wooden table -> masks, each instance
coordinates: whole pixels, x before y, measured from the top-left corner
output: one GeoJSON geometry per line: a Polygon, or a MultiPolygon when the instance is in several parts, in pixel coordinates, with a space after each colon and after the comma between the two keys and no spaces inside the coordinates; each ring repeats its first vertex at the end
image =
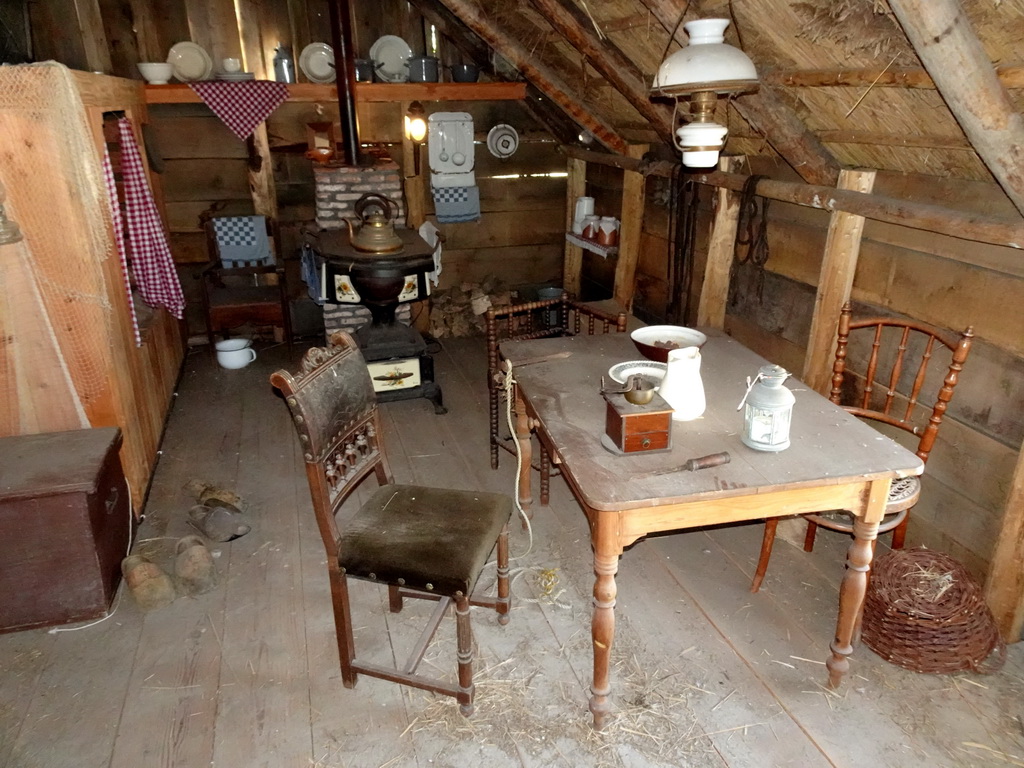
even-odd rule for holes
{"type": "Polygon", "coordinates": [[[531,507],[530,466],[532,431],[544,442],[589,519],[594,557],[594,607],[592,621],[594,673],[590,706],[596,729],[602,729],[610,712],[609,658],[614,634],[615,576],[623,549],[649,533],[842,508],[855,514],[854,535],[841,588],[836,631],[827,663],[830,685],[836,688],[847,671],[866,590],[875,539],[892,479],[921,473],[924,465],[916,455],[867,426],[793,378],[786,383],[796,396],[789,449],[778,453],[760,452],[742,445],[743,412],[736,411],[747,383],[767,361],[719,331],[706,330],[709,338],[702,350],[702,375],[708,406],[702,419],[674,423],[671,452],[617,455],[602,446],[606,409],[599,382],[613,364],[641,357],[625,333],[505,342],[501,354],[513,363],[517,389],[517,439],[523,452],[519,498],[525,509],[531,507]],[[731,453],[731,463],[706,470],[642,477],[637,474],[683,464],[687,459],[722,451],[731,453]],[[544,361],[545,356],[566,352],[570,355],[544,361]]]}

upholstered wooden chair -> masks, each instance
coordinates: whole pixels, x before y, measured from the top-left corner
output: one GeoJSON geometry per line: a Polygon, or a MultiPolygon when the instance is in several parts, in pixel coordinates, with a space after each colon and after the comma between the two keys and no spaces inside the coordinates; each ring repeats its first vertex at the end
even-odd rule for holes
{"type": "MultiPolygon", "coordinates": [[[[626,313],[613,315],[572,299],[564,291],[559,298],[491,308],[486,312],[487,364],[487,377],[489,400],[489,430],[491,465],[494,470],[499,467],[499,449],[514,452],[508,441],[502,437],[501,424],[502,405],[505,401],[505,374],[500,348],[500,342],[597,333],[626,332],[626,313]]],[[[541,443],[538,469],[540,473],[540,502],[545,505],[549,502],[550,452],[541,443]]]]}
{"type": "Polygon", "coordinates": [[[245,324],[280,327],[291,354],[293,341],[285,267],[275,255],[270,244],[278,241],[272,220],[264,216],[209,217],[204,222],[208,252],[210,261],[200,274],[202,307],[204,311],[210,350],[214,350],[216,334],[225,334],[232,329],[245,324]],[[243,258],[251,254],[254,258],[243,258]]]}
{"type": "Polygon", "coordinates": [[[368,370],[356,344],[346,332],[332,335],[332,346],[307,350],[298,372],[277,371],[270,382],[281,391],[292,414],[304,456],[313,507],[326,551],[343,685],[353,688],[360,673],[457,698],[464,716],[473,710],[471,604],[495,608],[501,625],[509,620],[508,522],[512,512],[512,499],[506,495],[395,484],[383,447],[374,392],[368,370]],[[349,595],[349,578],[387,584],[391,612],[401,611],[404,596],[438,601],[438,606],[405,665],[395,668],[364,661],[356,653],[349,595]],[[428,677],[415,673],[425,651],[451,603],[455,606],[457,637],[457,682],[428,677]],[[497,597],[479,597],[472,594],[491,551],[497,549],[497,597]],[[350,494],[372,473],[380,485],[351,517],[347,508],[342,522],[338,514],[350,494]]]}
{"type": "MultiPolygon", "coordinates": [[[[830,400],[859,418],[905,431],[917,437],[916,454],[926,463],[972,344],[973,330],[970,326],[960,334],[948,333],[924,323],[881,317],[853,320],[851,306],[848,302],[841,311],[830,395],[830,400]],[[856,360],[866,359],[862,373],[855,373],[846,367],[852,351],[856,360]],[[949,352],[949,366],[937,354],[949,352]]],[[[922,484],[917,476],[893,481],[879,533],[893,531],[892,548],[903,548],[910,510],[919,500],[922,484]]],[[[818,527],[852,534],[852,516],[842,511],[805,514],[808,524],[804,545],[805,551],[812,551],[818,527]]],[[[778,519],[767,519],[759,560],[751,588],[752,593],[759,591],[771,555],[778,519]]]]}

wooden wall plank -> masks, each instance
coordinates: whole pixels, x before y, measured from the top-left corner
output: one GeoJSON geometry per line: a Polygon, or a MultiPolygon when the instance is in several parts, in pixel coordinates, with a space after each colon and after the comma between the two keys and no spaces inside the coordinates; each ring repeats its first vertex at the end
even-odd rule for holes
{"type": "Polygon", "coordinates": [[[165,196],[168,202],[217,199],[248,199],[250,195],[246,177],[247,165],[246,160],[230,159],[177,159],[168,161],[163,175],[165,196]]]}
{"type": "Polygon", "coordinates": [[[1024,449],[1018,458],[1005,505],[1005,512],[985,587],[988,605],[992,611],[1004,639],[1008,642],[1016,642],[1021,639],[1021,633],[1024,628],[1024,569],[1020,566],[1024,559],[1024,449]]]}
{"type": "MultiPolygon", "coordinates": [[[[697,325],[724,328],[730,273],[735,254],[736,236],[740,210],[740,193],[719,187],[715,192],[716,208],[708,248],[703,283],[701,289],[697,315],[697,325]]],[[[720,158],[718,166],[722,172],[737,172],[745,159],[739,156],[727,156],[720,158]]]]}
{"type": "MultiPolygon", "coordinates": [[[[635,288],[636,269],[639,258],[639,248],[644,215],[645,189],[646,178],[642,173],[631,171],[624,171],[623,182],[622,204],[620,218],[619,248],[614,285],[614,300],[627,311],[631,309],[635,288]]],[[[626,156],[636,159],[642,158],[650,148],[648,144],[635,144],[628,147],[626,156]]]]}
{"type": "MultiPolygon", "coordinates": [[[[587,166],[585,161],[569,157],[567,161],[566,202],[566,232],[571,231],[575,212],[575,202],[577,198],[586,195],[586,184],[587,166]]],[[[570,294],[576,296],[580,295],[580,288],[582,261],[582,248],[567,241],[564,248],[562,286],[570,294]]]]}
{"type": "MultiPolygon", "coordinates": [[[[860,247],[860,241],[865,218],[844,212],[833,212],[822,262],[807,354],[804,362],[802,379],[808,386],[825,395],[830,384],[831,370],[829,362],[834,356],[835,330],[842,305],[850,298],[860,247]]],[[[875,171],[843,170],[840,174],[838,188],[867,193],[871,191],[875,176],[875,171]]]]}

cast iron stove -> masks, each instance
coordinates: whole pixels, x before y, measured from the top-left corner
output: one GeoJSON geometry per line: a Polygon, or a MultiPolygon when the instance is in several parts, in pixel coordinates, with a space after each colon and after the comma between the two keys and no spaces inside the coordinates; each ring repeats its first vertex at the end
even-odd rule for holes
{"type": "Polygon", "coordinates": [[[433,361],[427,349],[427,343],[416,329],[398,322],[395,316],[399,304],[424,298],[430,294],[430,282],[426,275],[434,269],[433,250],[414,230],[398,229],[397,233],[403,241],[403,249],[392,253],[369,253],[357,250],[351,244],[346,230],[322,230],[316,233],[307,233],[307,240],[320,259],[323,269],[322,293],[327,302],[361,304],[369,309],[372,319],[353,333],[367,362],[379,401],[386,401],[422,397],[431,400],[437,414],[446,413],[440,388],[434,380],[433,361]]]}

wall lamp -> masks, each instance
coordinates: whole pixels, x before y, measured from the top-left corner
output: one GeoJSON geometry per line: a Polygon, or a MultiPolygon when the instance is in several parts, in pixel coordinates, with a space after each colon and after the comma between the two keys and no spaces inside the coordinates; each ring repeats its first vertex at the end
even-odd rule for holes
{"type": "Polygon", "coordinates": [[[421,103],[413,100],[410,104],[405,117],[405,135],[414,144],[414,175],[418,176],[420,172],[420,147],[427,134],[426,113],[421,103]]]}
{"type": "Polygon", "coordinates": [[[729,129],[713,121],[718,94],[735,94],[757,90],[758,84],[756,69],[748,56],[739,49],[724,43],[724,33],[730,21],[726,19],[703,19],[688,22],[683,26],[689,36],[689,45],[668,56],[659,68],[653,82],[652,95],[673,97],[681,102],[686,95],[690,97],[690,121],[675,131],[675,145],[682,153],[683,166],[703,168],[715,166],[729,129]]]}

